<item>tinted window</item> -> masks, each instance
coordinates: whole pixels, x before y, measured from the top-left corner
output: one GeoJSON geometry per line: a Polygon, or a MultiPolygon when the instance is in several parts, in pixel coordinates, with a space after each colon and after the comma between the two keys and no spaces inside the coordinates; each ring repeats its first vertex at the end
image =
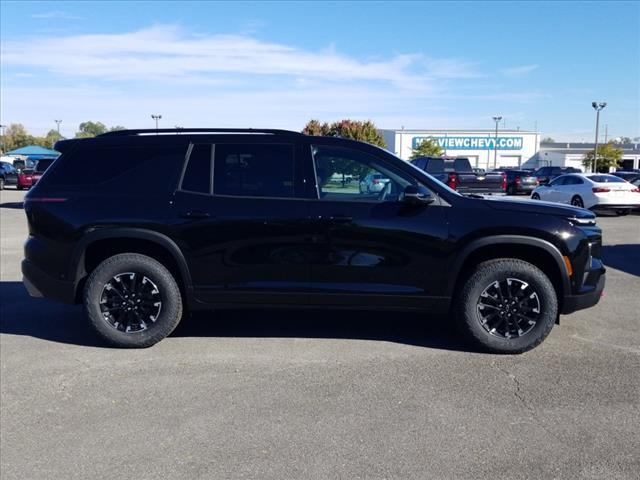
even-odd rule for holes
{"type": "Polygon", "coordinates": [[[214,194],[219,195],[262,197],[276,197],[285,198],[294,197],[294,146],[287,144],[215,144],[214,181],[214,194]]]}
{"type": "Polygon", "coordinates": [[[406,186],[410,184],[416,184],[415,180],[398,171],[393,167],[384,163],[376,156],[356,150],[347,148],[323,146],[313,146],[312,150],[315,167],[318,195],[321,200],[356,201],[369,201],[373,202],[388,201],[397,201],[406,186]]]}
{"type": "Polygon", "coordinates": [[[454,160],[454,167],[456,171],[461,172],[468,172],[472,171],[472,168],[470,162],[467,158],[460,158],[454,160]]]}
{"type": "Polygon", "coordinates": [[[54,161],[55,160],[39,160],[36,164],[36,166],[35,171],[41,173],[45,172],[50,166],[54,161]]]}
{"type": "Polygon", "coordinates": [[[549,185],[554,186],[556,186],[563,185],[566,177],[562,176],[560,177],[558,177],[550,182],[549,185]]]}
{"type": "Polygon", "coordinates": [[[177,172],[184,161],[186,146],[174,147],[98,147],[86,146],[60,156],[39,182],[45,186],[50,185],[63,186],[67,189],[81,189],[85,187],[112,189],[121,192],[125,190],[129,192],[145,193],[152,190],[173,190],[177,182],[177,172]]]}
{"type": "Polygon", "coordinates": [[[187,164],[181,185],[181,190],[210,194],[211,174],[212,144],[196,144],[192,146],[187,164]]]}
{"type": "Polygon", "coordinates": [[[594,182],[599,183],[623,183],[626,181],[625,180],[615,176],[611,175],[589,175],[588,178],[594,182]]]}

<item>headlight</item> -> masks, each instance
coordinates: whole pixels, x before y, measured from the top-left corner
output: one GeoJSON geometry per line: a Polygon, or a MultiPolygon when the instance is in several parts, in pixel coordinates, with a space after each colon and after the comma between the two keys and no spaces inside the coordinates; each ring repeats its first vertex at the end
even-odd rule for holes
{"type": "Polygon", "coordinates": [[[582,218],[572,217],[567,219],[572,225],[577,226],[595,226],[596,224],[596,218],[582,218]]]}

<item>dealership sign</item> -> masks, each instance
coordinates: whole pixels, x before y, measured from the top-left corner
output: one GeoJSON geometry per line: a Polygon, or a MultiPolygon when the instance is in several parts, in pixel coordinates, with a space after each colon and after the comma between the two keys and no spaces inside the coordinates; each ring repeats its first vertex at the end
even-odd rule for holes
{"type": "Polygon", "coordinates": [[[449,150],[492,150],[496,148],[496,141],[498,150],[521,150],[523,147],[523,137],[492,137],[488,136],[484,137],[472,136],[474,137],[460,136],[429,136],[427,137],[414,137],[412,140],[412,148],[415,149],[423,141],[429,139],[435,140],[442,149],[449,150]]]}

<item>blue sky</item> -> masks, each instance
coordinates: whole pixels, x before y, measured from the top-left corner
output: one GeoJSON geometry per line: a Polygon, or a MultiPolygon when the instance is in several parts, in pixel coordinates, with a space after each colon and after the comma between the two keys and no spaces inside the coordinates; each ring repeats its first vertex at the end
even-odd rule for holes
{"type": "Polygon", "coordinates": [[[507,128],[533,129],[536,122],[542,133],[558,140],[592,141],[595,117],[590,101],[608,101],[600,121],[608,126],[609,136],[640,137],[640,11],[639,2],[424,2],[315,2],[54,2],[2,2],[0,7],[1,73],[1,124],[20,122],[36,135],[55,127],[54,119],[62,119],[61,133],[72,136],[80,122],[90,120],[133,128],[153,127],[151,113],[162,113],[161,126],[244,126],[300,129],[309,118],[331,121],[342,118],[371,119],[381,128],[492,128],[492,115],[503,114],[507,128]]]}

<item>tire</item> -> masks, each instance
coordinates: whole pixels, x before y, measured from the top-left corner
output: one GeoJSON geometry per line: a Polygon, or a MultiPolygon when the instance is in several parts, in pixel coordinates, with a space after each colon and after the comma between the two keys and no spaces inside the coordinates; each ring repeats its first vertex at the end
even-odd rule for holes
{"type": "Polygon", "coordinates": [[[5,188],[5,182],[4,178],[0,178],[0,190],[4,190],[5,188]]]}
{"type": "Polygon", "coordinates": [[[540,200],[540,197],[538,193],[534,193],[531,195],[531,199],[536,200],[540,200]]]}
{"type": "Polygon", "coordinates": [[[630,211],[630,209],[619,209],[615,211],[618,216],[624,216],[629,215],[630,211]]]}
{"type": "MultiPolygon", "coordinates": [[[[494,259],[479,264],[466,279],[454,300],[454,312],[457,326],[463,335],[475,346],[484,351],[503,354],[518,354],[532,349],[538,345],[547,337],[554,325],[558,315],[558,301],[556,292],[549,278],[539,269],[530,263],[517,259],[494,259]],[[487,292],[491,295],[496,282],[500,282],[503,297],[509,304],[512,298],[525,303],[520,312],[528,310],[526,317],[511,317],[518,314],[502,314],[500,308],[486,308],[491,304],[505,300],[494,300],[481,295],[487,292]],[[506,288],[510,288],[515,297],[508,297],[506,288]],[[528,318],[535,320],[532,326],[528,318]],[[498,311],[493,315],[494,309],[498,311]],[[485,319],[493,317],[490,321],[485,319]]],[[[519,306],[514,304],[514,310],[519,306]]]]}
{"type": "Polygon", "coordinates": [[[584,208],[584,203],[581,197],[576,195],[571,200],[571,205],[577,207],[584,208]]]}
{"type": "Polygon", "coordinates": [[[179,287],[171,273],[161,263],[143,254],[125,253],[113,256],[103,261],[90,275],[85,285],[83,297],[84,309],[95,332],[110,345],[125,348],[145,348],[153,345],[168,336],[176,327],[180,321],[183,313],[182,298],[179,287]],[[103,309],[115,303],[125,304],[127,312],[123,312],[123,307],[113,306],[113,315],[105,314],[103,309]],[[143,304],[137,304],[138,312],[130,311],[141,299],[143,304]],[[133,300],[136,290],[140,292],[137,299],[133,300]],[[128,291],[130,298],[123,298],[128,291]],[[139,290],[134,289],[137,284],[139,290]]]}

